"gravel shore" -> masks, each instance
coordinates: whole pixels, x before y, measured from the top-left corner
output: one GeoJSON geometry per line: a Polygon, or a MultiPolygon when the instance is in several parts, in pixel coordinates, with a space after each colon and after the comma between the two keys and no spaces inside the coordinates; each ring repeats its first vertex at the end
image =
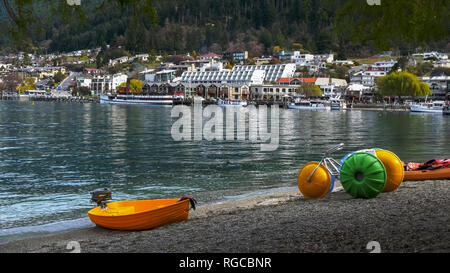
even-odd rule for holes
{"type": "Polygon", "coordinates": [[[381,194],[372,200],[354,199],[339,187],[325,198],[321,200],[305,200],[296,189],[219,204],[199,207],[196,211],[191,211],[190,220],[146,231],[134,232],[114,231],[96,227],[69,231],[62,233],[10,242],[0,246],[0,252],[70,252],[66,245],[71,241],[78,241],[82,252],[199,252],[204,253],[283,252],[370,252],[365,248],[370,241],[378,241],[382,252],[450,252],[450,180],[430,181],[405,182],[394,192],[381,194]]]}

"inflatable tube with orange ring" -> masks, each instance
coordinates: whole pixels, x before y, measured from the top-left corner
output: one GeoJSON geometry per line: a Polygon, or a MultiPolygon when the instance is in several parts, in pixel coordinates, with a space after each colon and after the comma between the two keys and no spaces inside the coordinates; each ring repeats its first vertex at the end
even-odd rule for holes
{"type": "Polygon", "coordinates": [[[377,157],[381,160],[386,170],[387,175],[386,184],[382,192],[390,192],[398,188],[402,182],[404,178],[404,173],[405,175],[403,164],[399,157],[391,151],[380,149],[375,149],[377,157]]]}
{"type": "Polygon", "coordinates": [[[334,177],[330,174],[323,164],[317,169],[312,177],[310,182],[307,181],[311,173],[312,173],[319,163],[320,162],[309,162],[303,166],[298,175],[297,182],[298,180],[298,188],[305,198],[310,199],[320,199],[327,195],[332,189],[334,177]]]}

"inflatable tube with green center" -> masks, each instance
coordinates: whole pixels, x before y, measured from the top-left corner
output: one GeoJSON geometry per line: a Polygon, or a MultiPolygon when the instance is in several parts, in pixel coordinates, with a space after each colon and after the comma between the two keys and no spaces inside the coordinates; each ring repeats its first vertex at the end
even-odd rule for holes
{"type": "Polygon", "coordinates": [[[358,152],[349,156],[344,162],[340,171],[340,177],[341,183],[347,193],[356,198],[374,198],[384,189],[386,182],[387,176],[385,168],[382,162],[375,156],[369,153],[363,152],[358,152]]]}

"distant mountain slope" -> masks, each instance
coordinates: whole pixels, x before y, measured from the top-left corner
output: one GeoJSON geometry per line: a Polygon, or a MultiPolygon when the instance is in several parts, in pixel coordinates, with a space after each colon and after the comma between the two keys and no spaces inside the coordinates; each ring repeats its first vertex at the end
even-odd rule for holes
{"type": "MultiPolygon", "coordinates": [[[[251,56],[270,54],[274,45],[286,49],[292,49],[295,42],[295,48],[320,53],[337,52],[341,57],[373,54],[374,50],[372,46],[352,46],[346,34],[337,34],[334,21],[337,10],[348,0],[181,0],[154,0],[158,15],[157,23],[152,25],[144,13],[135,14],[128,8],[119,8],[107,4],[103,8],[97,9],[99,0],[82,2],[86,17],[80,22],[67,23],[64,18],[42,16],[41,21],[46,21],[48,25],[41,32],[33,34],[34,45],[40,48],[46,48],[50,51],[69,51],[100,46],[104,44],[122,45],[132,52],[165,52],[169,54],[195,51],[202,52],[212,51],[216,52],[242,50],[248,50],[251,56]]],[[[15,46],[4,36],[0,41],[0,46],[15,46]]]]}

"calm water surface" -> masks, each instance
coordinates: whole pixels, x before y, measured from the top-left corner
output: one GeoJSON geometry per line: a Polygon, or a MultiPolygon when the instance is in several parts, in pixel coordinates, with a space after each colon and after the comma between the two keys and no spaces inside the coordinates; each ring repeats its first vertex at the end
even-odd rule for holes
{"type": "Polygon", "coordinates": [[[203,203],[220,201],[240,194],[285,186],[296,186],[296,176],[301,165],[312,160],[319,160],[324,150],[343,141],[346,148],[335,155],[338,160],[347,153],[359,149],[378,147],[392,150],[404,161],[422,161],[434,158],[448,157],[450,153],[450,116],[401,112],[356,111],[328,112],[280,110],[280,147],[274,152],[260,152],[260,144],[247,141],[224,141],[176,142],[171,138],[171,125],[176,120],[170,117],[171,107],[115,106],[110,105],[36,102],[33,106],[30,102],[0,101],[0,237],[23,232],[55,230],[89,223],[86,212],[95,205],[89,202],[89,192],[98,187],[111,187],[114,200],[133,199],[175,198],[185,195],[193,195],[203,203]]]}

